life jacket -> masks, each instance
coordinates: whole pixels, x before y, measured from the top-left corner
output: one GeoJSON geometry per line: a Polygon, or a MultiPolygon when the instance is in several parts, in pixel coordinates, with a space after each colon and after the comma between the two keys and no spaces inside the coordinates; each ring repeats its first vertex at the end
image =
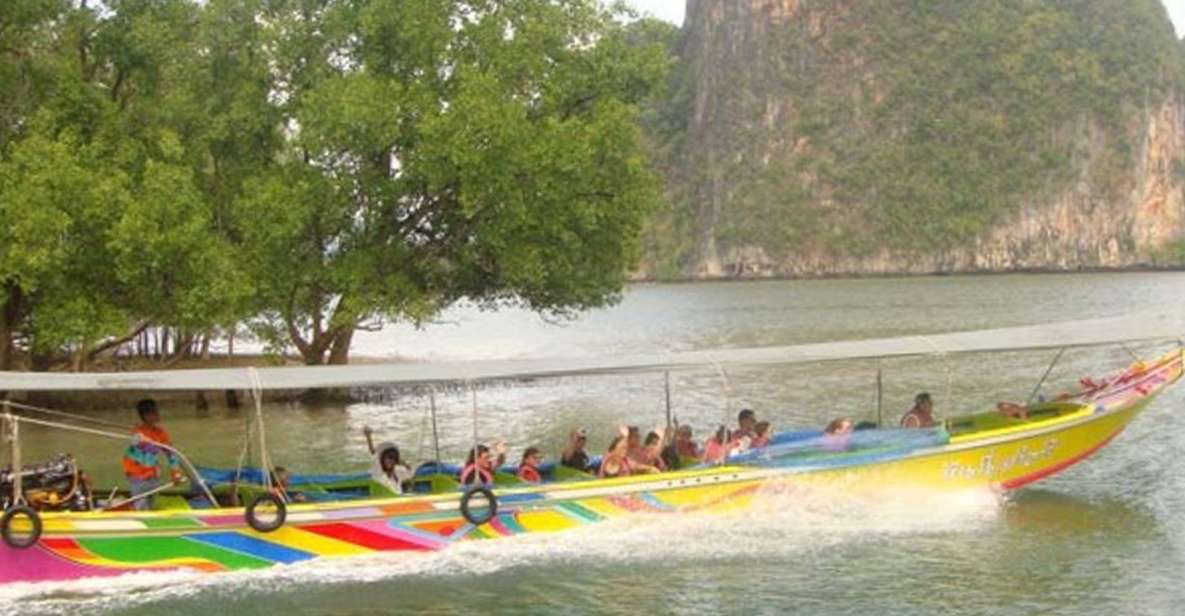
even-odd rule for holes
{"type": "Polygon", "coordinates": [[[530,483],[541,483],[542,477],[538,469],[533,466],[526,464],[520,466],[517,476],[522,481],[530,483]]]}
{"type": "Polygon", "coordinates": [[[474,483],[473,479],[475,471],[480,483],[485,484],[493,484],[493,474],[490,469],[479,467],[474,462],[465,466],[460,475],[460,483],[463,485],[474,483]]]}

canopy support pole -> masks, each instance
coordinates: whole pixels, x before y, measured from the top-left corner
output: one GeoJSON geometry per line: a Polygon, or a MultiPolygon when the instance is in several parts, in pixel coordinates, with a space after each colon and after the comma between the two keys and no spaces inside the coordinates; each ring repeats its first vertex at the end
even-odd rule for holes
{"type": "Polygon", "coordinates": [[[732,390],[731,383],[723,366],[719,363],[714,363],[717,371],[723,382],[725,391],[724,426],[729,424],[731,417],[732,390]]]}
{"type": "Polygon", "coordinates": [[[673,424],[671,396],[670,372],[666,371],[664,374],[664,383],[666,422],[667,427],[669,431],[673,424]]]}
{"type": "MultiPolygon", "coordinates": [[[[473,447],[470,453],[473,458],[473,463],[477,465],[480,444],[479,435],[478,408],[476,387],[471,380],[469,386],[471,394],[472,410],[473,436],[473,447]]],[[[480,484],[481,482],[475,465],[473,480],[475,484],[480,484]]]]}
{"type": "Polygon", "coordinates": [[[883,420],[883,368],[881,362],[878,361],[876,380],[876,394],[875,392],[876,407],[877,427],[881,429],[884,425],[883,420]]]}
{"type": "Polygon", "coordinates": [[[21,450],[19,438],[19,423],[12,414],[10,405],[7,400],[3,402],[4,410],[4,417],[8,430],[11,443],[11,465],[13,476],[13,498],[10,505],[14,507],[24,502],[22,483],[21,450]]]}
{"type": "Polygon", "coordinates": [[[441,460],[437,418],[437,411],[434,390],[429,390],[429,396],[430,408],[434,453],[434,459],[438,464],[441,460]]]}
{"type": "Polygon", "coordinates": [[[1054,368],[1060,360],[1067,348],[1063,347],[1057,353],[1045,371],[1041,378],[1034,387],[1026,401],[1026,405],[1030,405],[1039,393],[1041,388],[1047,380],[1054,368]]]}

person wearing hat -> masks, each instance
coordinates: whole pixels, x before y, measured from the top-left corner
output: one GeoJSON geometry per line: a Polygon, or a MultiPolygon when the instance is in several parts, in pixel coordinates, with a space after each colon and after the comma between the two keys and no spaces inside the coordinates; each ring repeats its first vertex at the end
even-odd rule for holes
{"type": "Polygon", "coordinates": [[[902,417],[900,424],[901,428],[927,428],[932,427],[936,424],[933,414],[933,405],[931,395],[926,392],[920,392],[915,398],[914,406],[902,417]]]}
{"type": "Polygon", "coordinates": [[[569,442],[562,454],[560,462],[563,466],[584,472],[589,472],[590,459],[585,449],[587,442],[587,431],[583,428],[579,428],[571,431],[569,438],[569,442]]]}

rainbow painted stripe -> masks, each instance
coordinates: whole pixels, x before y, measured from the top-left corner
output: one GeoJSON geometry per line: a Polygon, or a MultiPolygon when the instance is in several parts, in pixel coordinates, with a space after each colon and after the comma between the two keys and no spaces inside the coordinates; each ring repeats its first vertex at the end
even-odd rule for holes
{"type": "Polygon", "coordinates": [[[499,514],[487,523],[475,526],[459,515],[459,493],[340,503],[292,505],[286,526],[264,535],[246,526],[243,510],[140,512],[45,513],[45,533],[37,546],[19,551],[0,544],[0,583],[51,581],[117,575],[134,571],[187,570],[210,572],[250,569],[322,559],[353,557],[375,552],[410,552],[444,549],[453,543],[533,533],[555,533],[621,516],[693,511],[721,511],[745,508],[767,491],[779,492],[816,484],[851,490],[888,485],[954,489],[988,486],[1011,490],[1051,475],[1085,458],[1114,439],[1155,396],[1182,376],[1182,352],[1176,352],[1150,365],[1138,364],[1107,385],[1063,399],[1075,410],[1045,419],[995,421],[991,428],[955,435],[947,443],[881,459],[798,467],[728,466],[614,479],[578,481],[508,489],[498,493],[499,514]]]}

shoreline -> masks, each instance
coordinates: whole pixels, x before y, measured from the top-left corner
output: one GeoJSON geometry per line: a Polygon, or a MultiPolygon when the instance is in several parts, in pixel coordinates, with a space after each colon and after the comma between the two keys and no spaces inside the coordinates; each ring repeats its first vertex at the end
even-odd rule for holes
{"type": "Polygon", "coordinates": [[[1003,270],[969,270],[912,272],[904,271],[882,272],[831,272],[812,274],[779,273],[775,274],[744,274],[709,276],[685,276],[669,278],[642,275],[628,278],[629,284],[666,284],[721,283],[767,281],[809,281],[906,279],[960,277],[991,277],[1015,275],[1036,275],[1040,276],[1157,273],[1185,273],[1185,265],[1162,266],[1148,265],[1133,265],[1121,267],[1087,267],[1075,269],[1051,268],[1022,268],[1003,270]]]}

